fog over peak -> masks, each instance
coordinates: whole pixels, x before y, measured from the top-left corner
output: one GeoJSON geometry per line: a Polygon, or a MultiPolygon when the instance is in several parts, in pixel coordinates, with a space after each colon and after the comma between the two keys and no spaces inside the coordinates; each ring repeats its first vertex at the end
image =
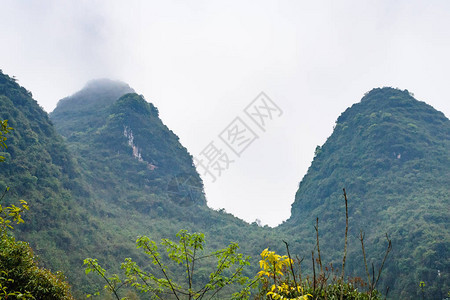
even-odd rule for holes
{"type": "Polygon", "coordinates": [[[131,90],[133,89],[126,83],[122,81],[118,80],[114,80],[107,78],[100,78],[96,79],[92,79],[88,81],[87,82],[83,88],[83,90],[104,90],[122,88],[120,89],[127,88],[131,90]]]}
{"type": "Polygon", "coordinates": [[[64,98],[59,101],[55,110],[65,109],[66,104],[70,102],[79,105],[84,105],[85,110],[93,109],[100,106],[110,104],[111,101],[115,101],[123,95],[129,93],[135,93],[134,89],[130,87],[127,83],[121,81],[104,78],[90,80],[85,84],[83,88],[72,95],[64,98]]]}

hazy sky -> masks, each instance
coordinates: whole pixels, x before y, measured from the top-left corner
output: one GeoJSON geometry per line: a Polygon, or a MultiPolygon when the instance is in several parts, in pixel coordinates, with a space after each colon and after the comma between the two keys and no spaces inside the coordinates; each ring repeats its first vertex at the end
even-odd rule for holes
{"type": "Polygon", "coordinates": [[[163,122],[179,136],[182,143],[196,158],[212,142],[234,161],[214,183],[208,175],[204,177],[206,195],[210,208],[222,208],[250,222],[260,219],[263,224],[276,225],[288,218],[298,184],[312,161],[315,147],[323,144],[331,133],[335,120],[346,108],[359,101],[364,93],[375,87],[390,86],[410,90],[419,99],[450,116],[449,86],[450,78],[450,1],[193,1],[34,1],[0,0],[0,68],[33,93],[34,97],[48,113],[54,109],[58,100],[80,90],[89,79],[105,77],[124,81],[158,107],[163,122]],[[258,136],[238,157],[218,137],[237,117],[258,136]],[[263,91],[282,111],[266,122],[265,132],[249,119],[243,110],[263,91]]]}

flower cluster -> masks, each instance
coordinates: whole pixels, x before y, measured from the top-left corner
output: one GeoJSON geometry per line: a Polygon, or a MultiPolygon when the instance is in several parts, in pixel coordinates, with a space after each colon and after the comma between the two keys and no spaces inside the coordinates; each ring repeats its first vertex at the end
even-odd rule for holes
{"type": "Polygon", "coordinates": [[[274,251],[270,251],[266,248],[261,254],[260,266],[261,270],[257,275],[267,282],[273,279],[274,282],[266,295],[270,299],[279,300],[283,299],[288,300],[308,300],[310,294],[304,295],[302,287],[291,283],[288,278],[285,277],[283,272],[287,269],[290,268],[293,262],[288,256],[283,256],[277,255],[274,251]]]}
{"type": "Polygon", "coordinates": [[[279,275],[283,276],[284,275],[282,271],[284,267],[289,267],[292,262],[293,261],[286,256],[282,256],[278,255],[273,251],[269,251],[267,247],[261,254],[262,260],[259,261],[261,270],[257,275],[261,277],[265,276],[274,278],[279,275]]]}

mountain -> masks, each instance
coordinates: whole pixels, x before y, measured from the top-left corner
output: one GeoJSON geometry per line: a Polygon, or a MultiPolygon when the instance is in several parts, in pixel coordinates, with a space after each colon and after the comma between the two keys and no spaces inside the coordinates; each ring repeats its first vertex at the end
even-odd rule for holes
{"type": "Polygon", "coordinates": [[[442,299],[448,290],[450,262],[448,254],[450,239],[449,227],[450,177],[450,122],[444,115],[425,103],[416,100],[409,91],[390,88],[377,88],[367,93],[360,102],[347,109],[337,120],[334,130],[323,146],[316,148],[315,157],[307,173],[301,181],[292,206],[291,217],[278,229],[297,236],[297,240],[310,250],[314,245],[315,231],[313,225],[318,216],[321,242],[322,255],[336,266],[341,266],[344,246],[345,210],[342,188],[346,188],[349,201],[349,252],[346,272],[366,278],[359,235],[361,229],[365,233],[365,244],[369,266],[373,261],[377,271],[383,257],[383,252],[387,245],[385,232],[393,242],[393,249],[388,258],[381,279],[381,292],[390,286],[390,295],[395,299],[416,299],[422,296],[418,283],[425,282],[425,291],[428,299],[442,299]]]}
{"type": "Polygon", "coordinates": [[[0,119],[8,119],[8,124],[15,129],[8,134],[6,153],[0,154],[7,159],[0,165],[0,187],[2,191],[9,187],[2,204],[17,203],[20,198],[28,202],[30,210],[24,214],[24,224],[17,225],[14,232],[17,238],[29,242],[35,253],[41,258],[40,263],[53,270],[64,270],[66,275],[78,275],[83,271],[71,268],[80,263],[76,256],[69,254],[78,251],[80,255],[87,255],[90,251],[85,251],[87,244],[79,234],[87,229],[86,225],[95,226],[96,221],[89,218],[88,205],[89,191],[85,189],[78,167],[61,136],[57,133],[47,115],[32,97],[31,93],[17,84],[16,80],[0,72],[0,119]]]}
{"type": "Polygon", "coordinates": [[[53,270],[63,271],[73,288],[73,295],[79,300],[103,285],[100,280],[85,275],[82,265],[83,259],[90,257],[98,258],[104,267],[119,273],[120,263],[127,257],[132,257],[144,266],[147,260],[135,247],[136,236],[147,235],[156,240],[165,237],[173,239],[180,229],[205,233],[208,249],[213,250],[225,247],[231,242],[239,242],[244,254],[257,253],[273,243],[274,237],[271,230],[248,224],[222,210],[216,211],[207,207],[202,182],[192,163],[192,158],[173,133],[160,120],[157,108],[136,93],[126,84],[107,80],[89,82],[81,91],[60,101],[50,118],[32,97],[31,93],[17,83],[14,79],[0,72],[0,118],[5,119],[15,129],[8,136],[8,148],[2,155],[7,159],[0,167],[0,188],[11,187],[4,202],[13,203],[22,198],[29,203],[30,209],[24,216],[25,224],[16,226],[15,234],[18,239],[29,242],[42,265],[53,270]],[[254,244],[245,242],[254,239],[254,244]]]}
{"type": "Polygon", "coordinates": [[[216,211],[208,208],[203,190],[203,183],[194,166],[192,157],[180,143],[178,137],[160,120],[158,110],[153,104],[146,101],[143,96],[130,91],[125,83],[101,80],[91,82],[79,92],[60,101],[55,110],[49,115],[56,129],[63,137],[79,167],[86,189],[90,191],[89,202],[92,208],[89,213],[100,224],[94,229],[104,237],[90,256],[99,258],[108,267],[118,267],[125,257],[139,257],[139,253],[134,248],[136,236],[145,234],[157,239],[165,237],[173,238],[180,229],[186,229],[192,232],[204,232],[208,242],[207,246],[211,249],[223,248],[231,242],[238,242],[243,252],[255,256],[255,263],[259,253],[267,246],[282,250],[280,242],[271,229],[248,224],[222,210],[216,211]],[[83,122],[78,121],[81,116],[83,122]],[[249,239],[255,242],[248,243],[249,239]]]}
{"type": "Polygon", "coordinates": [[[190,194],[176,200],[192,204],[206,206],[202,182],[193,165],[192,158],[184,147],[180,144],[177,136],[161,122],[157,108],[134,92],[125,83],[101,80],[89,82],[84,89],[70,97],[61,100],[56,108],[51,114],[51,118],[59,132],[63,135],[84,171],[87,180],[98,195],[109,198],[116,203],[129,204],[136,208],[149,210],[151,206],[163,208],[170,191],[170,183],[183,177],[191,190],[190,194]]]}
{"type": "MultiPolygon", "coordinates": [[[[26,224],[17,227],[23,233],[22,237],[29,238],[39,231],[41,240],[53,239],[54,243],[63,243],[68,242],[62,235],[54,239],[54,231],[70,231],[66,224],[70,220],[77,222],[82,219],[84,213],[74,196],[85,196],[88,192],[83,189],[79,171],[61,136],[57,134],[47,114],[43,111],[32,97],[31,93],[17,84],[15,80],[0,72],[0,119],[7,119],[9,124],[15,129],[8,135],[8,147],[6,152],[2,154],[7,159],[0,167],[0,188],[3,192],[8,185],[10,189],[7,195],[7,200],[24,199],[29,202],[30,210],[25,217],[26,224]]],[[[65,259],[59,255],[54,255],[53,267],[64,264],[65,259]]],[[[43,247],[36,247],[37,253],[43,253],[47,250],[43,247]]]]}
{"type": "MultiPolygon", "coordinates": [[[[134,248],[137,235],[147,235],[157,240],[163,237],[173,238],[180,229],[205,233],[208,249],[219,249],[232,242],[238,242],[243,253],[253,255],[253,266],[248,275],[255,274],[259,252],[268,247],[280,254],[285,254],[284,240],[288,241],[292,254],[309,257],[316,244],[314,222],[319,217],[320,247],[323,261],[340,267],[344,245],[345,211],[341,188],[346,187],[349,201],[349,248],[345,274],[366,278],[358,234],[363,229],[368,267],[378,270],[386,247],[385,232],[393,242],[393,248],[387,259],[379,286],[382,292],[389,285],[391,299],[412,299],[421,297],[419,282],[424,281],[427,298],[438,299],[448,291],[449,248],[448,213],[450,174],[450,122],[444,115],[425,103],[417,101],[409,92],[390,88],[374,89],[339,117],[333,132],[323,146],[316,148],[315,157],[297,192],[290,219],[275,229],[248,224],[223,211],[208,209],[202,181],[193,165],[191,154],[180,144],[178,137],[160,120],[158,109],[125,83],[103,79],[89,82],[81,91],[61,100],[49,117],[39,106],[30,93],[13,79],[0,72],[0,118],[7,119],[14,130],[8,137],[8,150],[1,154],[7,159],[0,167],[0,188],[10,187],[6,201],[26,200],[30,205],[30,212],[25,215],[25,224],[16,227],[15,235],[20,239],[28,241],[40,258],[42,265],[65,273],[78,299],[97,290],[101,283],[85,275],[81,264],[85,257],[96,257],[103,266],[116,272],[125,257],[131,257],[143,265],[147,260],[134,248]]],[[[303,262],[302,269],[308,275],[308,264],[303,262]]]]}
{"type": "Polygon", "coordinates": [[[103,118],[106,113],[106,109],[121,96],[128,93],[134,93],[134,90],[125,83],[119,81],[115,81],[107,79],[90,80],[83,89],[71,96],[60,100],[57,107],[53,113],[52,118],[55,123],[59,124],[58,130],[64,137],[76,131],[85,131],[97,127],[104,122],[103,118]]]}

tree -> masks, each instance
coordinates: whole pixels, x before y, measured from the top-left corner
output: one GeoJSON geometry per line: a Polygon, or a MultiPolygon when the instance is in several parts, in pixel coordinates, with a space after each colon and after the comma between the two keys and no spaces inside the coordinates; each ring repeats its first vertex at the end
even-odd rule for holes
{"type": "MultiPolygon", "coordinates": [[[[130,258],[126,258],[121,267],[126,277],[122,280],[116,273],[108,277],[105,270],[100,265],[96,259],[89,258],[85,259],[86,274],[93,272],[98,274],[106,282],[105,289],[109,290],[117,299],[121,299],[119,295],[119,290],[126,285],[130,286],[142,293],[149,293],[153,299],[166,299],[170,297],[177,299],[212,299],[227,286],[238,285],[246,285],[249,279],[243,275],[244,268],[249,265],[248,258],[238,252],[238,244],[232,243],[226,248],[210,253],[205,253],[204,247],[205,239],[202,233],[190,233],[185,230],[180,230],[177,235],[179,242],[163,238],[160,244],[166,250],[167,256],[158,249],[158,245],[148,237],[142,236],[137,239],[136,244],[151,260],[151,264],[146,271],[130,258]],[[215,266],[206,281],[196,278],[199,266],[212,266],[213,262],[215,266]],[[184,282],[178,282],[170,276],[173,271],[180,273],[185,272],[184,282]]],[[[239,298],[244,293],[237,293],[225,296],[229,298],[239,298]]]]}
{"type": "MultiPolygon", "coordinates": [[[[7,146],[5,142],[7,139],[5,135],[11,131],[13,127],[9,127],[8,124],[8,120],[0,120],[0,147],[6,150],[7,146]]],[[[1,156],[0,157],[0,162],[3,162],[5,159],[5,157],[1,156]]]]}
{"type": "MultiPolygon", "coordinates": [[[[20,200],[20,207],[13,204],[5,207],[2,202],[10,187],[7,187],[0,198],[0,299],[12,298],[23,299],[65,299],[69,300],[73,298],[70,293],[70,288],[63,275],[59,272],[53,274],[48,270],[38,266],[36,257],[28,243],[20,241],[16,241],[14,237],[10,235],[9,231],[13,229],[14,223],[19,224],[24,222],[21,215],[25,210],[28,210],[28,205],[24,200],[20,200]]],[[[8,148],[5,142],[7,139],[5,135],[14,128],[9,127],[6,120],[0,120],[0,146],[4,149],[8,148]]],[[[0,161],[4,161],[4,157],[0,157],[0,161]]]]}

